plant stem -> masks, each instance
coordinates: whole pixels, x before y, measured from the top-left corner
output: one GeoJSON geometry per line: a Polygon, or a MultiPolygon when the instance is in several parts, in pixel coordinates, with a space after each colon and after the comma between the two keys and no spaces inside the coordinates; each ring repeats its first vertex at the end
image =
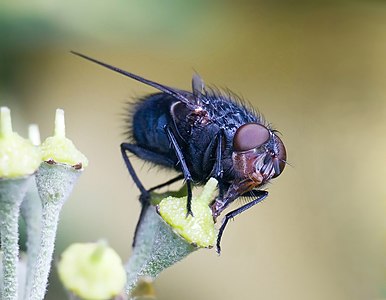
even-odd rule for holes
{"type": "Polygon", "coordinates": [[[150,206],[147,210],[138,230],[136,240],[136,245],[133,249],[132,255],[126,265],[127,278],[126,291],[129,295],[142,277],[149,277],[153,279],[158,276],[161,271],[174,264],[199,248],[192,245],[183,238],[176,234],[170,226],[158,215],[154,206],[150,206]]]}
{"type": "Polygon", "coordinates": [[[54,247],[60,211],[63,204],[61,203],[54,203],[48,202],[43,205],[42,212],[42,230],[41,241],[39,250],[34,269],[35,271],[32,276],[32,283],[31,296],[27,298],[32,300],[43,299],[46,292],[46,288],[49,272],[50,272],[52,256],[54,251],[54,247]]]}
{"type": "Polygon", "coordinates": [[[40,247],[41,227],[42,206],[41,201],[38,194],[35,178],[34,177],[33,183],[28,190],[24,200],[21,206],[21,214],[24,219],[26,224],[27,236],[27,272],[25,284],[25,289],[24,294],[29,296],[32,286],[32,271],[37,259],[40,247]]]}
{"type": "Polygon", "coordinates": [[[24,178],[12,179],[4,179],[0,180],[0,232],[2,249],[3,253],[2,257],[3,277],[2,275],[3,281],[1,295],[3,300],[18,300],[18,257],[19,253],[18,238],[18,222],[20,206],[29,184],[29,177],[22,177],[24,178]]]}
{"type": "Polygon", "coordinates": [[[42,163],[36,176],[37,187],[42,204],[41,234],[40,245],[37,258],[32,271],[32,287],[30,293],[25,295],[25,299],[32,300],[42,300],[46,292],[46,288],[51,265],[60,211],[63,205],[71,192],[76,181],[81,172],[68,165],[62,164],[50,164],[42,163]]]}

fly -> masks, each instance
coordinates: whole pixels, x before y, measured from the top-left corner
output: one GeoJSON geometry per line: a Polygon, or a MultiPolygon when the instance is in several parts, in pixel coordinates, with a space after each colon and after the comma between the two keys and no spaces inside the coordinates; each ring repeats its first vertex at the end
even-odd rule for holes
{"type": "Polygon", "coordinates": [[[131,125],[131,135],[132,143],[125,142],[120,145],[122,155],[128,170],[140,192],[141,213],[137,227],[150,203],[150,192],[178,181],[184,179],[187,186],[187,215],[194,215],[191,208],[192,192],[192,184],[204,184],[212,177],[217,178],[219,191],[218,197],[211,204],[212,213],[215,220],[234,201],[241,196],[253,196],[253,200],[226,214],[220,227],[216,244],[218,254],[221,250],[220,245],[222,235],[229,220],[268,197],[268,192],[260,189],[268,182],[282,173],[286,164],[286,149],[277,132],[256,112],[234,96],[216,89],[206,88],[202,79],[196,73],[192,80],[192,91],[186,91],[170,87],[144,78],[76,52],[72,53],[121,74],[158,89],[160,92],[148,95],[139,100],[134,107],[131,125]],[[177,171],[180,175],[164,183],[150,189],[145,188],[138,177],[128,157],[127,151],[142,159],[177,171]]]}

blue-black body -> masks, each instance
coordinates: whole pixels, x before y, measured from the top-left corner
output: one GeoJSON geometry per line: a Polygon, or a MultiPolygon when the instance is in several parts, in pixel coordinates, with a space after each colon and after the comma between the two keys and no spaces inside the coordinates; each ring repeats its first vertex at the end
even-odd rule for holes
{"type": "Polygon", "coordinates": [[[143,158],[146,160],[167,167],[171,167],[177,164],[177,158],[174,151],[170,146],[170,142],[164,129],[167,124],[172,124],[172,117],[170,114],[170,107],[177,99],[162,93],[157,93],[141,99],[132,107],[133,111],[132,119],[129,126],[131,127],[129,139],[131,139],[139,146],[152,152],[154,152],[164,157],[164,161],[154,160],[151,156],[143,158]]]}
{"type": "MultiPolygon", "coordinates": [[[[264,123],[262,117],[246,106],[232,95],[213,90],[207,90],[207,103],[202,102],[201,107],[205,114],[198,117],[199,112],[195,114],[185,103],[165,93],[152,94],[139,100],[133,107],[131,136],[132,140],[140,147],[157,154],[156,156],[135,154],[143,159],[181,172],[181,166],[165,131],[165,126],[171,126],[185,159],[194,183],[203,184],[211,177],[215,177],[214,170],[216,159],[216,136],[222,129],[224,133],[222,163],[223,172],[222,179],[226,187],[234,180],[235,174],[232,161],[233,144],[233,137],[237,129],[244,124],[254,122],[264,123]],[[161,154],[164,159],[159,159],[161,154]],[[178,105],[179,110],[174,109],[178,105]]],[[[186,96],[194,96],[186,92],[186,96]]]]}

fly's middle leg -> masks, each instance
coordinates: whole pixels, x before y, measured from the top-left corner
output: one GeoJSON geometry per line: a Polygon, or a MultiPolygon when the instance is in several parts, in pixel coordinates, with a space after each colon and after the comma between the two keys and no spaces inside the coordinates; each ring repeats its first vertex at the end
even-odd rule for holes
{"type": "Polygon", "coordinates": [[[223,199],[224,195],[224,185],[222,181],[223,175],[222,154],[223,150],[224,134],[224,129],[220,129],[216,136],[217,143],[216,148],[216,160],[214,168],[214,176],[218,182],[219,191],[219,195],[218,197],[219,199],[223,199]]]}
{"type": "Polygon", "coordinates": [[[181,165],[181,170],[182,170],[187,187],[187,216],[189,215],[193,216],[193,213],[191,208],[192,194],[192,177],[189,170],[185,160],[184,156],[180,147],[171,129],[167,126],[164,127],[164,128],[170,142],[174,150],[179,162],[181,165]]]}

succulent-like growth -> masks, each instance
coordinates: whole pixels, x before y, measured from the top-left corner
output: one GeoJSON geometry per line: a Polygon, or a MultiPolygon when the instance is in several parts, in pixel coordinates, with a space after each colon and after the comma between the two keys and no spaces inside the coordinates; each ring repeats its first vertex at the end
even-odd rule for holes
{"type": "Polygon", "coordinates": [[[82,299],[99,300],[110,299],[122,293],[126,280],[126,276],[121,259],[117,253],[104,242],[103,241],[96,243],[77,243],[70,246],[62,253],[60,261],[58,265],[58,272],[61,280],[66,289],[82,299]]]}
{"type": "Polygon", "coordinates": [[[58,108],[56,111],[54,136],[47,138],[40,147],[42,152],[44,162],[40,166],[36,176],[37,191],[41,201],[41,226],[40,245],[37,254],[33,268],[28,272],[26,298],[30,300],[42,300],[45,294],[51,263],[53,253],[60,211],[68,198],[75,184],[83,169],[88,163],[87,159],[81,152],[76,149],[74,145],[65,135],[64,111],[58,108]]]}
{"type": "Polygon", "coordinates": [[[213,194],[217,186],[217,181],[212,177],[207,183],[202,193],[192,201],[192,209],[194,212],[194,218],[190,215],[186,217],[186,207],[187,197],[182,197],[178,198],[170,196],[162,200],[158,206],[158,211],[161,216],[173,229],[173,230],[184,238],[189,242],[200,247],[210,248],[214,246],[216,239],[216,233],[212,212],[209,205],[213,200],[213,194]]]}
{"type": "Polygon", "coordinates": [[[31,176],[39,167],[41,160],[41,155],[39,150],[33,146],[31,142],[21,137],[16,133],[12,129],[10,110],[5,107],[1,107],[0,110],[0,233],[2,249],[2,270],[0,275],[1,283],[0,298],[6,300],[13,300],[18,298],[18,278],[17,280],[19,251],[18,244],[18,222],[20,206],[26,193],[31,181],[31,176]]]}
{"type": "MultiPolygon", "coordinates": [[[[186,207],[187,197],[178,197],[172,191],[173,196],[166,194],[156,207],[152,206],[148,207],[140,224],[137,231],[136,240],[132,255],[127,263],[126,268],[128,279],[126,287],[126,293],[131,294],[139,282],[145,277],[147,281],[150,279],[154,279],[165,269],[171,266],[199,248],[209,248],[213,246],[215,242],[216,232],[212,215],[208,204],[213,200],[212,195],[216,188],[218,182],[214,179],[210,179],[199,196],[193,196],[192,206],[194,213],[194,217],[190,216],[186,217],[186,207]]],[[[153,194],[152,199],[160,197],[153,194]]]]}
{"type": "Polygon", "coordinates": [[[10,111],[7,107],[1,107],[0,112],[0,178],[14,178],[26,176],[34,173],[38,168],[41,162],[41,154],[38,148],[34,147],[30,141],[23,138],[15,132],[13,132],[12,127],[10,111]]]}
{"type": "Polygon", "coordinates": [[[61,108],[56,110],[55,124],[54,135],[46,139],[41,146],[42,156],[43,161],[53,161],[51,162],[66,164],[72,166],[86,167],[88,165],[88,161],[86,157],[78,150],[76,148],[72,141],[65,136],[65,131],[64,112],[61,108]]]}

